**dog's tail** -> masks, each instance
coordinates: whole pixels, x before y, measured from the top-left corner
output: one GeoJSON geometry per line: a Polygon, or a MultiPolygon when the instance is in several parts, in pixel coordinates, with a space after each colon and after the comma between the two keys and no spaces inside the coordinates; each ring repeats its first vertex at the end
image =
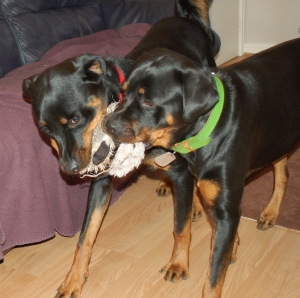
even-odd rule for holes
{"type": "Polygon", "coordinates": [[[202,26],[212,41],[213,42],[214,52],[216,53],[219,51],[221,42],[219,36],[211,29],[209,13],[209,10],[213,0],[176,0],[176,13],[181,17],[185,18],[190,19],[202,26]]]}

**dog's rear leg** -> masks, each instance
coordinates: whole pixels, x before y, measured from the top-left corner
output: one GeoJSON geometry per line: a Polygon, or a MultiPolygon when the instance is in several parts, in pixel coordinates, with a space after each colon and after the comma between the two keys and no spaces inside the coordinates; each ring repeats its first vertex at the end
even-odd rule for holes
{"type": "Polygon", "coordinates": [[[260,230],[266,230],[274,226],[279,213],[281,203],[284,196],[286,190],[288,179],[287,158],[287,154],[281,158],[273,163],[274,169],[274,188],[273,193],[270,200],[262,212],[257,222],[257,228],[260,230]]]}
{"type": "Polygon", "coordinates": [[[88,277],[88,268],[91,256],[92,248],[110,200],[112,192],[112,177],[108,177],[100,180],[93,180],[90,187],[87,209],[83,225],[77,245],[72,266],[63,283],[58,289],[58,291],[55,297],[58,298],[79,298],[81,294],[82,288],[88,277]]]}
{"type": "Polygon", "coordinates": [[[198,187],[197,183],[198,179],[195,179],[194,193],[193,198],[193,203],[192,220],[193,222],[197,222],[203,215],[204,212],[203,209],[201,201],[201,193],[199,188],[198,187]]]}

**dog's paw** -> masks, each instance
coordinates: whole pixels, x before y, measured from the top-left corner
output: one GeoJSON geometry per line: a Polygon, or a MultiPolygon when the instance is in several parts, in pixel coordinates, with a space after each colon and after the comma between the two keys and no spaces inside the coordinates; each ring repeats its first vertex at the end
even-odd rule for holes
{"type": "Polygon", "coordinates": [[[277,217],[276,215],[268,213],[262,213],[257,221],[257,229],[265,231],[266,230],[273,227],[275,225],[277,217]]]}
{"type": "Polygon", "coordinates": [[[201,206],[200,207],[199,209],[199,205],[197,205],[193,204],[192,220],[193,222],[197,222],[203,215],[203,210],[201,206]]]}
{"type": "Polygon", "coordinates": [[[81,296],[81,288],[77,288],[72,285],[68,284],[69,285],[63,284],[57,289],[57,293],[55,297],[56,298],[80,298],[81,296]]]}
{"type": "Polygon", "coordinates": [[[195,222],[197,222],[203,215],[204,211],[201,202],[200,204],[200,200],[199,198],[194,196],[193,201],[192,217],[192,221],[195,222]]]}
{"type": "Polygon", "coordinates": [[[70,277],[70,273],[66,278],[65,280],[57,290],[57,294],[56,294],[55,298],[80,298],[82,289],[83,286],[88,277],[88,274],[84,274],[83,278],[79,278],[79,276],[72,275],[74,276],[70,277]]]}
{"type": "Polygon", "coordinates": [[[177,264],[170,263],[164,267],[160,270],[160,273],[164,273],[165,275],[164,279],[167,281],[173,282],[176,283],[180,282],[181,280],[185,280],[189,278],[189,270],[187,266],[184,266],[177,264]]]}
{"type": "Polygon", "coordinates": [[[172,193],[172,189],[171,187],[166,181],[162,180],[159,185],[157,189],[156,190],[157,195],[161,197],[165,197],[171,195],[172,193]]]}

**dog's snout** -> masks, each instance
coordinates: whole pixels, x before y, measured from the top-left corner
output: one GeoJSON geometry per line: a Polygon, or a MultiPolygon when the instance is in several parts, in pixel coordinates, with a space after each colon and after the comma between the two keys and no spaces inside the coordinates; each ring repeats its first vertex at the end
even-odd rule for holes
{"type": "Polygon", "coordinates": [[[115,119],[113,118],[115,117],[110,117],[106,119],[105,125],[105,129],[108,134],[115,135],[117,132],[121,130],[121,126],[120,122],[115,119]]]}
{"type": "Polygon", "coordinates": [[[65,173],[72,174],[77,174],[79,172],[80,166],[79,168],[79,164],[76,160],[72,160],[68,162],[64,162],[60,161],[60,166],[61,170],[65,172],[65,173]]]}
{"type": "Polygon", "coordinates": [[[79,170],[79,163],[78,165],[77,161],[73,160],[70,164],[70,171],[77,173],[79,170]]]}
{"type": "Polygon", "coordinates": [[[112,115],[106,118],[103,124],[103,131],[109,135],[117,142],[123,143],[131,142],[135,135],[135,132],[133,126],[123,118],[121,119],[115,114],[112,115]]]}

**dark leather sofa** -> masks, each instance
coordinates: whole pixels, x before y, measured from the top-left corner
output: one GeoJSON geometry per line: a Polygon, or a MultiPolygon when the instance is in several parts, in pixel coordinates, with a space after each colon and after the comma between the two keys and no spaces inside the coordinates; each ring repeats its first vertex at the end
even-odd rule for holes
{"type": "Polygon", "coordinates": [[[121,0],[61,0],[57,1],[53,0],[42,1],[20,0],[0,0],[0,77],[17,67],[34,62],[39,60],[45,52],[61,41],[68,39],[84,36],[106,29],[117,29],[127,24],[136,23],[147,23],[151,25],[162,18],[173,14],[173,6],[174,0],[133,0],[129,1],[121,0]]]}

